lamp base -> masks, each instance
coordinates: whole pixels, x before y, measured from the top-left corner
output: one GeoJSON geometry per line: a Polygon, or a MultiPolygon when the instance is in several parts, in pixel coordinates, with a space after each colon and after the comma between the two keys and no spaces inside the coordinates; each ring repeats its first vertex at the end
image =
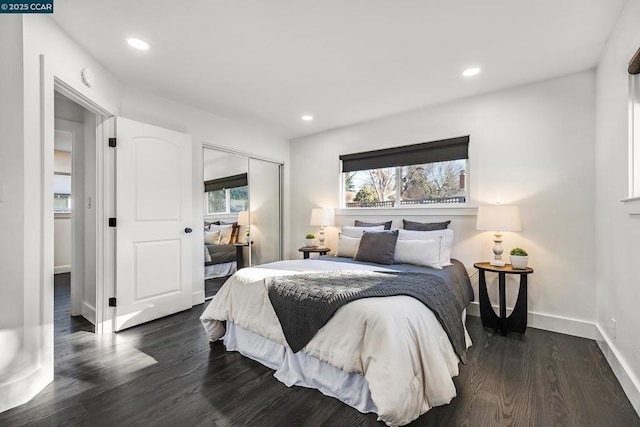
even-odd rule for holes
{"type": "Polygon", "coordinates": [[[496,260],[490,262],[491,267],[492,266],[504,267],[507,264],[503,261],[494,261],[496,260]]]}

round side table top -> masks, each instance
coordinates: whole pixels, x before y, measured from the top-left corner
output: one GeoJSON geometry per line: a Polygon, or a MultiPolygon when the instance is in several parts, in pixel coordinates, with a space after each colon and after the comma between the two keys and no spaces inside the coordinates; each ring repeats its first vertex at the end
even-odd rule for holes
{"type": "Polygon", "coordinates": [[[525,269],[517,269],[513,268],[511,264],[507,264],[503,267],[499,266],[494,266],[487,262],[479,262],[474,264],[475,268],[487,271],[510,274],[530,274],[534,272],[533,268],[528,267],[525,269]]]}

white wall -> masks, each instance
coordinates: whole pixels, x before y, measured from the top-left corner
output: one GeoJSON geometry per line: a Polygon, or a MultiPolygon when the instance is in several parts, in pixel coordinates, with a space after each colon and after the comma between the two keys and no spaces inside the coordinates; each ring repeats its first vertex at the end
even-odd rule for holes
{"type": "Polygon", "coordinates": [[[71,271],[71,217],[67,214],[56,214],[54,222],[54,268],[55,274],[63,273],[67,273],[71,271]]]}
{"type": "MultiPolygon", "coordinates": [[[[25,173],[22,165],[26,161],[23,143],[24,139],[23,58],[22,46],[23,36],[22,19],[17,15],[2,15],[0,19],[0,49],[2,56],[0,63],[0,94],[0,168],[0,233],[2,240],[0,247],[0,264],[3,276],[0,288],[0,376],[0,412],[25,400],[52,377],[52,372],[40,375],[43,379],[39,381],[30,376],[30,381],[21,381],[34,366],[33,360],[24,360],[25,336],[25,288],[26,268],[25,257],[27,250],[24,234],[29,221],[25,216],[25,173]]],[[[39,254],[36,247],[35,252],[30,259],[30,263],[38,264],[39,254]]]]}
{"type": "Polygon", "coordinates": [[[76,45],[46,17],[41,15],[2,15],[0,19],[2,94],[0,103],[3,122],[0,162],[0,185],[4,188],[1,205],[0,232],[3,237],[0,253],[2,257],[3,285],[1,289],[1,328],[0,345],[2,349],[0,367],[0,411],[27,401],[53,379],[53,320],[54,224],[53,215],[44,215],[45,210],[49,213],[53,204],[53,188],[50,181],[43,178],[53,176],[53,76],[58,76],[81,93],[86,95],[103,105],[112,106],[119,103],[120,84],[76,45]],[[92,68],[100,85],[91,91],[80,83],[79,71],[84,65],[92,68]]]}
{"type": "MultiPolygon", "coordinates": [[[[594,71],[587,72],[502,91],[348,127],[291,141],[291,212],[298,213],[291,219],[290,248],[301,246],[305,233],[314,230],[308,225],[311,208],[316,206],[339,207],[339,155],[470,134],[470,165],[468,173],[472,205],[498,202],[520,205],[523,231],[518,233],[505,233],[505,251],[519,245],[527,249],[535,272],[529,279],[529,299],[530,325],[582,335],[593,335],[595,317],[594,242],[594,71]]],[[[490,259],[493,233],[475,231],[475,209],[435,211],[424,208],[416,210],[405,209],[396,215],[390,210],[379,211],[362,209],[352,213],[340,209],[337,224],[352,224],[353,219],[372,220],[394,219],[394,226],[400,226],[403,218],[426,221],[451,219],[456,235],[453,255],[464,263],[470,272],[475,272],[472,263],[490,259]]],[[[327,230],[329,246],[336,250],[337,226],[327,230]]],[[[516,295],[508,295],[512,306],[516,295]]],[[[291,250],[289,256],[300,256],[291,250]]]]}
{"type": "Polygon", "coordinates": [[[97,167],[96,160],[96,115],[83,109],[84,148],[83,200],[76,200],[73,205],[83,210],[83,223],[84,227],[83,234],[84,245],[82,257],[84,276],[82,282],[82,305],[81,314],[92,323],[96,325],[96,300],[97,250],[96,246],[98,223],[96,205],[96,187],[97,183],[96,174],[97,167]]]}
{"type": "Polygon", "coordinates": [[[246,157],[206,148],[204,150],[204,174],[203,179],[206,181],[236,175],[248,173],[249,165],[249,159],[246,157]]]}
{"type": "MultiPolygon", "coordinates": [[[[261,130],[168,101],[128,90],[124,101],[122,84],[101,65],[57,27],[49,17],[42,15],[1,15],[0,20],[0,45],[2,52],[0,88],[0,121],[0,233],[3,237],[0,253],[4,281],[0,293],[0,412],[28,400],[53,379],[53,239],[54,228],[52,216],[41,216],[53,203],[53,187],[43,176],[53,176],[53,146],[54,76],[94,103],[115,114],[119,114],[121,105],[126,106],[127,117],[190,133],[194,138],[193,165],[202,165],[202,141],[288,161],[288,142],[261,130]],[[95,76],[95,84],[90,88],[82,85],[79,72],[85,67],[91,68],[95,76]]],[[[198,206],[194,223],[202,223],[202,167],[194,169],[194,205],[198,206]]],[[[202,271],[202,243],[194,239],[195,255],[193,268],[202,271]]],[[[194,275],[194,288],[202,288],[200,302],[204,300],[203,280],[194,275]]]]}
{"type": "Polygon", "coordinates": [[[597,70],[596,89],[597,97],[596,152],[596,276],[597,321],[601,335],[599,343],[636,410],[640,413],[640,337],[637,328],[640,323],[640,313],[638,306],[640,291],[637,268],[640,257],[640,216],[630,216],[621,200],[628,196],[628,83],[627,64],[640,45],[640,33],[638,25],[640,21],[640,0],[631,0],[626,5],[603,53],[597,70]],[[611,318],[616,320],[616,333],[611,328],[611,318]]]}

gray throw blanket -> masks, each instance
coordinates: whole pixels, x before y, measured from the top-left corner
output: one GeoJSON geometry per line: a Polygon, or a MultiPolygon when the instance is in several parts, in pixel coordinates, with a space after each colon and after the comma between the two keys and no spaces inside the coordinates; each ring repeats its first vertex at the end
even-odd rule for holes
{"type": "Polygon", "coordinates": [[[434,313],[450,340],[454,350],[462,362],[466,364],[466,344],[462,320],[463,302],[457,300],[452,291],[439,276],[424,273],[354,271],[338,271],[300,274],[266,278],[269,298],[277,316],[288,344],[295,353],[301,350],[327,322],[340,307],[350,302],[361,298],[406,295],[418,299],[434,313]]]}

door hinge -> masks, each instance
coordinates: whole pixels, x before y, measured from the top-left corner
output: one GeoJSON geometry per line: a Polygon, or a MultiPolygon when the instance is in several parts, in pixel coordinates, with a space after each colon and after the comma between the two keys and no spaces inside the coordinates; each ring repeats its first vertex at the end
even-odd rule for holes
{"type": "Polygon", "coordinates": [[[116,307],[116,298],[114,297],[112,297],[108,299],[108,306],[111,307],[116,307]]]}
{"type": "Polygon", "coordinates": [[[111,227],[116,227],[116,218],[109,218],[108,221],[108,226],[111,227]]]}
{"type": "Polygon", "coordinates": [[[109,147],[115,148],[116,147],[116,143],[117,139],[114,137],[108,139],[108,143],[109,147]]]}

